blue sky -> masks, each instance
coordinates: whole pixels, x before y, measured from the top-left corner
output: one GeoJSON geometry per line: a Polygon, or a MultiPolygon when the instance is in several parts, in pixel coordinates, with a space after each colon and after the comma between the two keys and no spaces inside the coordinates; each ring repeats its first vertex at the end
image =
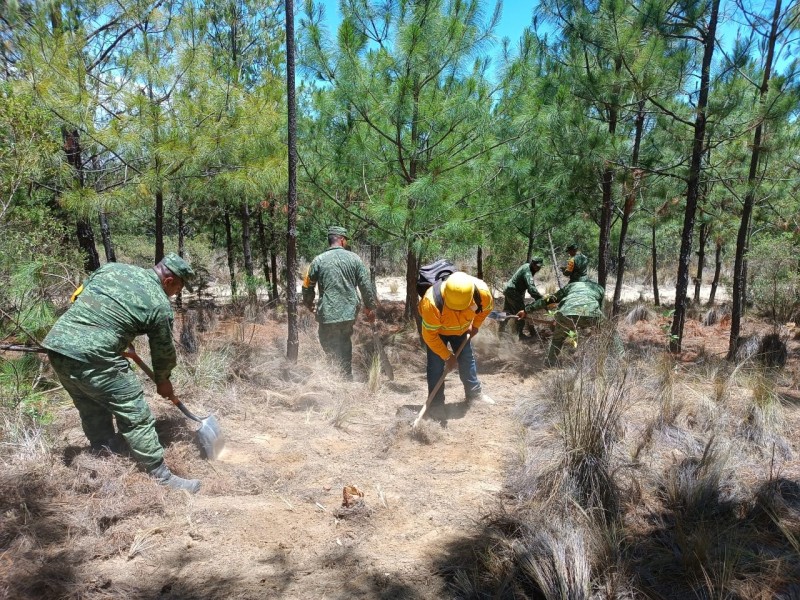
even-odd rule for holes
{"type": "MultiPolygon", "coordinates": [[[[508,37],[515,47],[525,27],[531,24],[535,1],[529,0],[503,0],[501,19],[495,33],[498,38],[508,37]]],[[[341,19],[338,7],[338,0],[317,0],[319,4],[325,7],[326,20],[332,32],[341,19]]],[[[494,7],[494,2],[487,0],[483,0],[486,12],[491,11],[494,7]]],[[[296,10],[302,9],[299,5],[296,10]]]]}

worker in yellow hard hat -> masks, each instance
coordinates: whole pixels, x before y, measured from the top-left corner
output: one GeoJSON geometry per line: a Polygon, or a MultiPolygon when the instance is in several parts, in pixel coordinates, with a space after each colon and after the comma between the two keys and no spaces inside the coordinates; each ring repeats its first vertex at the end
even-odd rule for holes
{"type": "MultiPolygon", "coordinates": [[[[427,379],[429,395],[433,391],[440,379],[457,365],[467,401],[477,399],[494,405],[493,400],[483,392],[477,373],[476,362],[469,339],[474,337],[489,313],[493,308],[493,297],[486,283],[463,272],[455,272],[445,280],[435,283],[423,296],[417,308],[422,319],[422,337],[427,347],[427,379]],[[461,352],[457,353],[466,340],[461,352]]],[[[429,409],[443,408],[445,399],[443,384],[429,403],[429,409]]]]}

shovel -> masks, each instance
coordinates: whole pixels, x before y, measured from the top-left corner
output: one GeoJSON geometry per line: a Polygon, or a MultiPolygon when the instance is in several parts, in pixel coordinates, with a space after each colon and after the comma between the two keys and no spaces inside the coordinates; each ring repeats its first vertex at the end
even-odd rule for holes
{"type": "MultiPolygon", "coordinates": [[[[434,397],[443,384],[449,371],[445,368],[444,372],[430,393],[412,425],[412,431],[416,430],[419,423],[423,417],[434,397]]],[[[455,353],[456,360],[470,339],[470,335],[467,334],[455,353]]]]}
{"type": "Polygon", "coordinates": [[[514,313],[509,313],[497,311],[491,311],[487,316],[487,318],[495,320],[503,321],[509,319],[518,319],[519,317],[514,313]]]}
{"type": "MultiPolygon", "coordinates": [[[[216,418],[212,415],[202,418],[198,417],[188,410],[182,402],[175,396],[168,398],[185,416],[194,421],[200,423],[200,428],[196,431],[199,443],[207,459],[212,460],[217,458],[225,443],[220,427],[216,418]]],[[[154,374],[151,368],[135,353],[129,350],[126,354],[134,361],[151,380],[155,383],[154,374]]]]}
{"type": "MultiPolygon", "coordinates": [[[[199,443],[207,458],[211,460],[215,459],[224,446],[224,442],[218,422],[212,414],[204,418],[200,418],[191,413],[176,396],[169,398],[185,416],[201,424],[201,428],[197,430],[199,443]]],[[[37,346],[28,346],[13,344],[0,344],[0,350],[33,353],[46,353],[47,349],[37,346]]],[[[154,381],[154,373],[150,368],[136,353],[128,352],[130,356],[143,371],[154,381]]]]}

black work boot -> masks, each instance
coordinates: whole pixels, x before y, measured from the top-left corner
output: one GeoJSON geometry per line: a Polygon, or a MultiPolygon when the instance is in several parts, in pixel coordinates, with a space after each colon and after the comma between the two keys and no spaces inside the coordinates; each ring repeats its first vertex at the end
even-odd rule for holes
{"type": "Polygon", "coordinates": [[[171,472],[164,462],[150,472],[150,476],[157,480],[161,484],[173,489],[181,490],[185,490],[194,495],[200,489],[201,483],[198,479],[184,479],[173,474],[171,472]]]}

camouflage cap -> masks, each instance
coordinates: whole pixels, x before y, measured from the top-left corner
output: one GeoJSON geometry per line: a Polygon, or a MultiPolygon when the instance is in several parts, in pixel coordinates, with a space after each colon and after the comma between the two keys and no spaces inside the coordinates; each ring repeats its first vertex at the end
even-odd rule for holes
{"type": "Polygon", "coordinates": [[[348,238],[347,230],[343,227],[339,226],[330,226],[327,231],[328,235],[337,235],[346,238],[348,238]]]}
{"type": "Polygon", "coordinates": [[[534,257],[530,260],[530,264],[535,264],[539,266],[540,268],[543,264],[543,259],[544,258],[536,256],[538,257],[534,257]]]}
{"type": "Polygon", "coordinates": [[[174,253],[169,253],[162,259],[161,263],[167,268],[176,276],[182,280],[186,289],[191,292],[193,291],[192,283],[196,275],[195,271],[191,267],[188,262],[178,255],[174,253]]]}

